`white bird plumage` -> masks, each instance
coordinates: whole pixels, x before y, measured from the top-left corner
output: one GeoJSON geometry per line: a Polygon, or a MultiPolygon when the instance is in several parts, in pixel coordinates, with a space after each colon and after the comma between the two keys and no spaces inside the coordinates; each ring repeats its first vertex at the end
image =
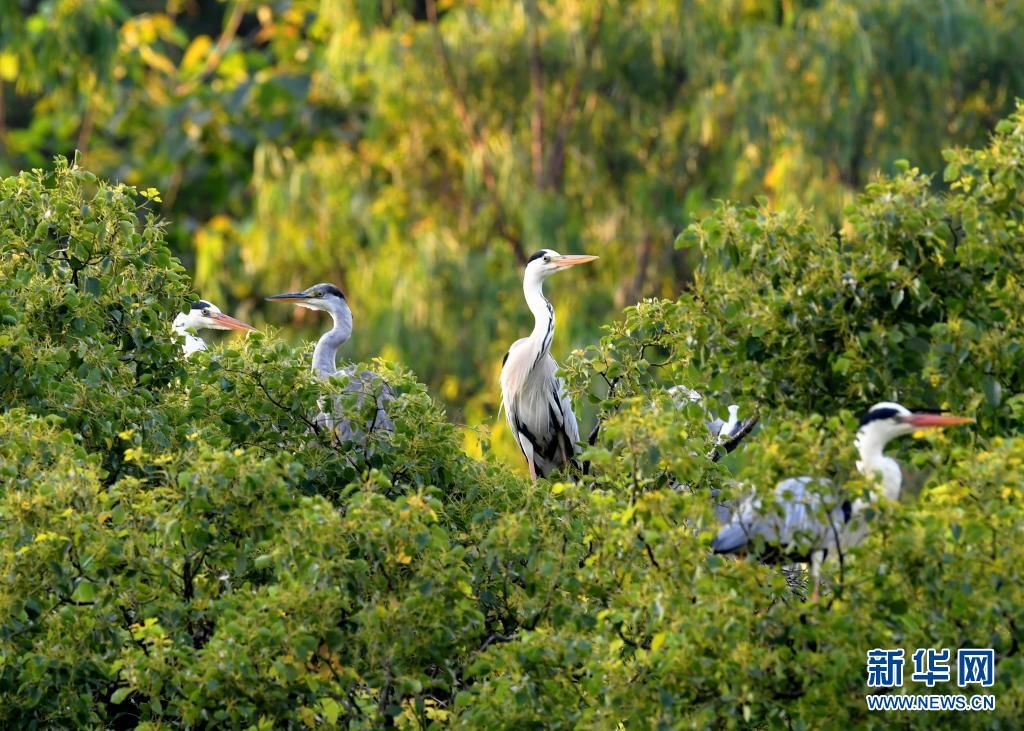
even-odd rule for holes
{"type": "Polygon", "coordinates": [[[196,332],[203,329],[254,331],[255,327],[225,314],[215,305],[205,300],[199,300],[191,304],[188,312],[180,313],[176,316],[172,324],[172,329],[174,333],[184,338],[183,351],[186,358],[197,351],[206,350],[207,346],[204,340],[196,332]]]}
{"type": "Polygon", "coordinates": [[[599,258],[589,255],[563,255],[549,249],[542,249],[531,256],[526,265],[523,283],[524,298],[536,321],[532,334],[513,343],[503,361],[501,376],[502,403],[512,434],[527,460],[531,478],[544,477],[573,460],[580,451],[578,424],[562,380],[557,375],[558,366],[550,354],[555,325],[553,305],[543,296],[543,281],[558,271],[599,258]]]}
{"type": "MultiPolygon", "coordinates": [[[[746,553],[764,544],[758,556],[765,562],[810,562],[814,597],[817,593],[822,562],[829,553],[838,553],[859,544],[866,535],[867,527],[863,519],[863,511],[878,498],[875,493],[850,501],[834,490],[830,480],[805,476],[783,480],[774,489],[773,500],[767,504],[755,493],[748,494],[734,510],[730,520],[719,532],[711,545],[715,553],[746,553]]],[[[864,476],[878,481],[881,494],[890,500],[899,500],[903,478],[899,463],[882,452],[890,440],[921,429],[969,423],[970,418],[930,413],[914,413],[897,403],[883,402],[871,407],[861,419],[855,442],[859,455],[856,467],[864,476]]]]}
{"type": "Polygon", "coordinates": [[[393,431],[394,426],[385,409],[385,404],[394,399],[394,393],[388,384],[375,374],[364,370],[360,371],[353,364],[337,370],[336,359],[338,349],[351,338],[353,327],[352,313],[345,296],[340,289],[330,283],[320,283],[301,291],[280,294],[267,297],[268,301],[289,302],[307,309],[325,311],[332,316],[333,326],[319,338],[314,350],[312,360],[312,371],[320,378],[325,380],[337,375],[347,378],[347,392],[358,394],[357,403],[361,408],[367,397],[375,398],[377,409],[364,428],[353,426],[349,419],[343,416],[342,399],[338,396],[329,414],[326,410],[323,398],[318,401],[320,412],[315,419],[317,424],[332,431],[340,443],[364,438],[367,432],[376,430],[393,431]]]}
{"type": "MultiPolygon", "coordinates": [[[[731,441],[747,426],[748,421],[739,419],[739,406],[731,403],[728,407],[728,418],[724,420],[705,407],[706,425],[712,436],[719,445],[728,444],[731,452],[742,440],[731,441]]],[[[685,406],[685,401],[703,406],[704,399],[702,394],[682,384],[678,384],[668,389],[677,407],[685,406]]]]}

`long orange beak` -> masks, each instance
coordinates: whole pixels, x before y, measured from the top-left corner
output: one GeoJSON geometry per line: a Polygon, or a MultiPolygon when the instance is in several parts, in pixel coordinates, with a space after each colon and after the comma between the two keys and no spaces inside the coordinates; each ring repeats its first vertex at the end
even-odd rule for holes
{"type": "Polygon", "coordinates": [[[596,260],[599,256],[589,255],[563,255],[552,263],[559,269],[566,268],[596,260]]]}
{"type": "Polygon", "coordinates": [[[904,421],[909,424],[916,427],[923,428],[934,427],[938,428],[966,424],[975,422],[973,418],[941,414],[915,413],[904,417],[904,421]]]}
{"type": "Polygon", "coordinates": [[[222,313],[211,316],[212,318],[220,324],[228,328],[243,331],[256,331],[256,328],[244,322],[222,313]]]}

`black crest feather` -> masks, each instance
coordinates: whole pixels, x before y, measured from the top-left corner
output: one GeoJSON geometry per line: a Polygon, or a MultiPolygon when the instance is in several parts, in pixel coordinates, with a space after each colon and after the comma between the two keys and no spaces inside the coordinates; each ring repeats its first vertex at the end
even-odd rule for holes
{"type": "Polygon", "coordinates": [[[902,414],[899,410],[889,407],[883,407],[869,410],[863,414],[860,420],[860,426],[864,426],[869,423],[880,420],[893,418],[902,414]]]}
{"type": "Polygon", "coordinates": [[[533,261],[542,257],[550,253],[549,250],[543,249],[534,253],[528,258],[527,263],[528,264],[533,261]]]}

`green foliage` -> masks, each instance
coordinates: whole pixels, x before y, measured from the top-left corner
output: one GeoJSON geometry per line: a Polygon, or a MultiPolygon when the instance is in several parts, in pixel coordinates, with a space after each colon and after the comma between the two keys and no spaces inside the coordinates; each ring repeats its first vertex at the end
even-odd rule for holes
{"type": "Polygon", "coordinates": [[[256,723],[292,706],[302,720],[334,718],[370,728],[432,698],[452,698],[467,658],[485,639],[488,616],[475,591],[498,581],[462,543],[466,536],[485,534],[498,515],[518,504],[522,486],[495,467],[460,455],[461,438],[409,373],[385,371],[399,396],[389,407],[395,433],[374,432],[365,444],[344,444],[312,428],[317,398],[346,393],[342,382],[322,384],[309,374],[308,355],[255,334],[240,350],[198,354],[186,365],[167,323],[188,289],[155,224],[136,225],[134,190],[97,184],[91,174],[60,162],[53,173],[32,172],[4,181],[3,277],[13,285],[4,295],[1,445],[3,591],[0,678],[4,725],[75,725],[170,719],[190,725],[256,723]]]}
{"type": "Polygon", "coordinates": [[[37,170],[0,181],[0,248],[4,286],[0,296],[0,316],[4,324],[0,339],[0,397],[6,403],[19,403],[39,413],[59,415],[88,449],[104,455],[104,466],[116,474],[122,467],[120,434],[129,424],[157,438],[164,429],[162,413],[154,409],[162,389],[181,373],[179,345],[168,338],[167,313],[179,312],[190,290],[186,277],[164,242],[162,228],[149,213],[141,221],[139,196],[134,188],[98,183],[93,174],[59,159],[53,172],[37,170]]]}
{"type": "MultiPolygon", "coordinates": [[[[340,443],[313,421],[317,399],[347,398],[343,378],[324,383],[309,374],[309,350],[295,351],[269,332],[183,360],[167,324],[188,288],[155,223],[137,221],[138,195],[66,164],[2,181],[4,309],[0,338],[5,375],[0,416],[0,698],[5,727],[105,725],[425,727],[854,724],[883,723],[864,709],[864,652],[873,646],[932,647],[992,646],[997,652],[997,712],[982,722],[996,728],[1021,714],[1021,549],[1013,537],[1024,525],[1019,479],[1024,449],[1019,438],[986,438],[998,424],[1019,423],[1015,375],[963,358],[948,396],[958,408],[981,405],[978,433],[948,434],[907,452],[914,465],[932,472],[921,495],[871,512],[871,538],[829,571],[828,601],[809,605],[776,569],[707,555],[715,524],[706,490],[715,486],[730,496],[813,466],[857,494],[870,488],[852,469],[854,413],[843,407],[832,417],[805,416],[815,405],[797,391],[764,387],[772,368],[798,383],[815,384],[813,352],[768,357],[735,345],[764,322],[786,323],[794,304],[813,309],[814,289],[787,300],[791,277],[850,271],[858,281],[879,281],[909,258],[922,284],[907,297],[931,331],[949,319],[946,293],[979,281],[1017,219],[1016,194],[993,190],[997,151],[1013,158],[1024,121],[1017,116],[986,151],[951,153],[973,177],[949,198],[933,198],[913,173],[875,184],[853,211],[845,247],[814,247],[814,228],[793,216],[729,209],[691,229],[709,250],[691,297],[631,307],[589,358],[577,354],[566,373],[580,396],[593,371],[608,382],[602,427],[583,482],[526,484],[496,464],[463,455],[461,434],[408,371],[376,363],[398,396],[388,407],[395,431],[373,431],[365,441],[340,443]],[[763,393],[764,429],[741,453],[712,464],[700,406],[681,407],[657,386],[714,362],[711,384],[724,395],[763,393]],[[969,211],[955,269],[935,265],[947,239],[920,235],[946,210],[969,211]],[[1005,378],[1007,396],[987,413],[981,399],[990,370],[1005,378]],[[881,216],[878,201],[906,188],[918,192],[902,215],[881,216]],[[737,284],[772,279],[757,297],[737,284]],[[908,247],[902,257],[873,237],[908,247]]],[[[985,298],[962,299],[954,313],[1005,345],[1017,335],[1014,305],[990,275],[985,298]]],[[[919,362],[892,351],[879,392],[903,395],[919,362]]],[[[790,330],[795,345],[838,319],[841,311],[790,330]]],[[[859,406],[859,392],[826,392],[834,407],[859,406]]],[[[864,298],[885,316],[892,301],[864,298]]],[[[857,333],[861,320],[847,315],[845,333],[857,333]]]]}
{"type": "MultiPolygon", "coordinates": [[[[547,0],[377,3],[364,0],[194,3],[55,0],[29,3],[0,2],[0,172],[9,174],[79,148],[90,168],[105,177],[159,189],[172,250],[185,262],[204,296],[260,324],[262,295],[329,280],[344,288],[355,310],[356,335],[350,346],[355,360],[396,359],[412,368],[463,424],[489,423],[497,412],[498,363],[509,344],[529,330],[517,280],[523,257],[542,246],[600,254],[601,264],[550,286],[559,317],[556,356],[597,338],[599,325],[643,297],[674,297],[691,282],[696,256],[668,245],[672,237],[723,199],[746,202],[763,193],[775,208],[804,207],[809,225],[841,225],[845,208],[877,171],[892,172],[898,159],[912,159],[925,171],[941,170],[940,150],[951,145],[981,145],[1022,87],[1024,60],[1017,30],[1024,22],[1021,3],[947,0],[937,7],[917,0],[633,0],[547,0]]],[[[516,450],[498,418],[491,448],[513,460],[516,450]]],[[[288,316],[309,335],[319,321],[280,311],[265,318],[280,325],[288,316]]]]}
{"type": "MultiPolygon", "coordinates": [[[[125,174],[141,188],[109,184],[68,161],[0,180],[0,722],[4,728],[77,727],[786,727],[967,725],[1012,729],[1024,713],[1022,493],[1024,386],[1017,362],[1022,336],[1020,223],[1024,216],[1024,109],[998,124],[988,147],[945,152],[947,195],[909,164],[851,194],[829,195],[821,139],[838,138],[847,178],[909,145],[921,128],[888,125],[913,90],[949,96],[943,78],[1008,57],[1014,5],[949,3],[946,20],[867,0],[855,3],[777,3],[609,4],[585,64],[596,4],[447,6],[437,27],[415,18],[413,4],[360,4],[306,18],[304,4],[259,11],[260,47],[232,45],[206,69],[202,31],[188,41],[168,15],[124,18],[113,74],[133,78],[119,87],[129,141],[183,174],[199,158],[221,171],[231,190],[183,186],[184,207],[230,203],[239,219],[208,219],[197,236],[204,290],[232,267],[225,247],[242,233],[259,272],[245,287],[269,288],[294,256],[313,269],[343,254],[361,263],[348,273],[367,314],[359,352],[410,355],[448,400],[477,391],[465,375],[500,359],[493,326],[520,301],[503,246],[546,235],[608,247],[595,293],[576,299],[577,319],[600,321],[631,252],[611,244],[620,239],[652,242],[642,292],[670,292],[669,262],[695,261],[692,289],[677,300],[645,299],[611,323],[601,343],[572,355],[564,372],[578,404],[589,396],[602,421],[580,482],[527,482],[493,457],[464,454],[466,437],[412,372],[383,360],[361,365],[384,376],[398,395],[387,407],[396,429],[346,444],[316,426],[317,400],[359,410],[340,377],[324,383],[309,374],[309,348],[292,348],[273,327],[184,360],[168,322],[188,302],[192,288],[150,208],[169,196],[144,187],[162,175],[125,174]],[[891,446],[925,478],[904,500],[872,507],[869,540],[826,566],[824,600],[806,603],[800,577],[708,553],[715,525],[709,489],[734,497],[795,474],[828,476],[853,496],[873,488],[853,468],[856,412],[884,397],[977,415],[976,426],[891,446]],[[994,714],[887,716],[865,710],[864,652],[875,647],[994,647],[997,659],[994,714]],[[531,155],[529,74],[513,72],[535,54],[536,39],[548,83],[540,99],[547,120],[582,78],[580,123],[572,125],[560,182],[523,172],[531,155]],[[724,203],[684,232],[684,255],[652,249],[683,215],[726,188],[744,193],[812,178],[808,201],[824,195],[831,223],[806,211],[724,203]],[[712,409],[734,402],[763,414],[761,430],[738,452],[712,462],[702,407],[678,405],[665,388],[680,382],[703,390],[712,409]],[[296,63],[323,110],[359,110],[343,145],[303,138],[292,97],[272,91],[296,63]],[[271,105],[301,141],[219,142],[235,92],[240,104],[271,105]],[[487,144],[475,145],[457,119],[421,111],[452,102],[463,88],[487,144]],[[141,98],[157,105],[198,145],[176,156],[141,98]],[[462,341],[446,338],[441,308],[497,301],[464,314],[473,323],[462,341]],[[458,86],[436,84],[438,36],[454,56],[458,86]],[[258,147],[254,211],[244,212],[246,151],[258,147]],[[408,322],[370,303],[380,290],[411,311],[408,322]],[[927,78],[879,69],[923,62],[932,65],[927,78]],[[694,159],[727,181],[690,179],[694,159]],[[822,120],[809,99],[842,100],[822,120]],[[837,55],[814,66],[826,41],[837,55]],[[442,378],[455,359],[466,372],[442,378]],[[782,98],[792,115],[772,117],[782,98]],[[603,224],[583,213],[607,209],[603,224]],[[170,88],[176,104],[155,104],[170,88]]],[[[952,94],[950,115],[974,139],[991,113],[979,89],[1012,80],[1020,67],[995,64],[952,94]]],[[[84,14],[99,41],[122,19],[117,3],[48,3],[32,13],[84,14]]],[[[46,89],[43,63],[25,82],[45,110],[64,96],[46,89]]],[[[45,42],[18,6],[16,27],[19,45],[45,42]]],[[[97,167],[116,149],[96,144],[97,167]]]]}
{"type": "Polygon", "coordinates": [[[709,389],[764,409],[828,412],[888,399],[975,413],[987,429],[1015,432],[1019,429],[1024,385],[1018,357],[1024,343],[1024,306],[1018,296],[1024,271],[1018,239],[1023,205],[1020,193],[1019,160],[1024,153],[1024,109],[1001,125],[988,150],[948,152],[952,164],[965,171],[949,195],[937,195],[916,167],[868,185],[838,231],[825,230],[799,211],[778,211],[723,203],[715,214],[692,225],[677,239],[680,246],[696,246],[701,256],[692,291],[677,302],[647,301],[629,310],[600,345],[569,369],[581,384],[589,367],[603,376],[621,397],[644,392],[652,382],[709,384],[709,389]]]}

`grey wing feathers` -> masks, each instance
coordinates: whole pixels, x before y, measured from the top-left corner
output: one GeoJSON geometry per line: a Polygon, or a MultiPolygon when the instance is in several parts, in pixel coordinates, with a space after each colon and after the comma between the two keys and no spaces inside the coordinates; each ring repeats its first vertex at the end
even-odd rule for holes
{"type": "Polygon", "coordinates": [[[537,476],[544,477],[573,459],[578,452],[579,431],[578,425],[562,380],[557,377],[557,363],[544,351],[537,357],[529,347],[529,341],[523,338],[512,345],[503,365],[501,380],[503,405],[511,431],[529,463],[533,465],[537,476]]]}
{"type": "Polygon", "coordinates": [[[553,471],[572,461],[579,452],[579,436],[578,425],[562,380],[556,377],[549,381],[546,393],[549,429],[533,431],[527,424],[521,422],[513,427],[519,437],[521,447],[523,438],[530,442],[529,447],[539,476],[547,476],[553,471]]]}
{"type": "Polygon", "coordinates": [[[364,438],[369,432],[378,431],[392,432],[395,427],[386,410],[386,404],[395,399],[395,392],[385,381],[376,374],[366,370],[357,370],[354,364],[336,371],[335,376],[341,375],[347,377],[346,392],[357,394],[356,402],[358,412],[367,414],[366,425],[354,428],[349,418],[344,415],[344,398],[339,396],[333,399],[334,403],[331,414],[324,413],[324,404],[322,398],[319,403],[321,411],[316,420],[318,424],[333,430],[337,439],[342,442],[364,438]],[[371,411],[365,408],[366,399],[372,397],[376,402],[376,410],[371,411]]]}
{"type": "Polygon", "coordinates": [[[775,487],[772,504],[765,506],[757,494],[751,494],[742,500],[727,525],[722,528],[712,543],[713,550],[717,553],[733,553],[752,545],[759,535],[765,543],[785,552],[796,544],[807,542],[818,544],[827,537],[828,525],[818,520],[817,515],[821,499],[820,495],[807,489],[809,485],[827,483],[825,479],[806,477],[784,479],[775,487]]]}
{"type": "Polygon", "coordinates": [[[722,500],[721,489],[713,487],[710,491],[710,496],[712,500],[713,514],[717,523],[722,524],[728,524],[732,517],[734,505],[731,502],[722,500]]]}
{"type": "Polygon", "coordinates": [[[724,554],[733,553],[746,546],[750,539],[750,535],[745,527],[738,523],[731,523],[722,528],[712,543],[712,548],[715,553],[724,554]]]}

